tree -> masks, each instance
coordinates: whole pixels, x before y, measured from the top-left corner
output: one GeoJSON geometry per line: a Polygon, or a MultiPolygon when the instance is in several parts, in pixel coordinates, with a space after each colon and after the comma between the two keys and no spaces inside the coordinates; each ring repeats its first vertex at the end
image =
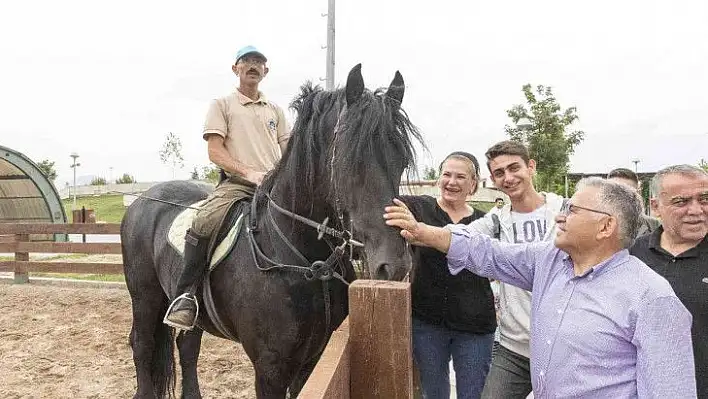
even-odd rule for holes
{"type": "Polygon", "coordinates": [[[431,166],[426,166],[423,171],[423,176],[424,180],[437,180],[439,176],[439,174],[437,170],[431,166]]]}
{"type": "Polygon", "coordinates": [[[193,170],[190,175],[190,179],[193,180],[199,180],[200,178],[200,176],[196,166],[194,166],[193,170]]]}
{"type": "Polygon", "coordinates": [[[102,177],[94,177],[91,182],[90,184],[94,186],[105,185],[107,184],[106,179],[102,177]]]}
{"type": "Polygon", "coordinates": [[[703,158],[699,161],[698,165],[699,167],[708,172],[708,162],[704,159],[703,158]]]}
{"type": "Polygon", "coordinates": [[[576,106],[562,110],[553,94],[551,87],[540,85],[533,89],[529,83],[521,87],[528,106],[519,104],[512,107],[507,113],[515,126],[505,125],[505,130],[511,140],[521,142],[528,147],[531,158],[538,162],[536,181],[537,188],[562,194],[564,190],[564,177],[568,170],[570,156],[574,153],[576,146],[580,144],[584,138],[585,132],[577,130],[568,131],[568,126],[578,119],[576,106]],[[523,118],[530,120],[530,126],[520,126],[516,125],[523,118]]]}
{"type": "Polygon", "coordinates": [[[116,185],[117,184],[128,184],[135,183],[136,181],[133,176],[126,173],[125,172],[122,176],[115,180],[116,185]]]}
{"type": "Polygon", "coordinates": [[[176,171],[179,166],[180,170],[184,165],[184,159],[182,155],[182,144],[180,139],[170,131],[167,135],[159,154],[163,164],[171,164],[173,172],[173,180],[175,177],[176,171]]]}
{"type": "Polygon", "coordinates": [[[202,166],[202,171],[201,176],[203,180],[206,180],[212,183],[218,183],[220,179],[220,169],[216,167],[212,166],[204,166],[203,168],[202,166]]]}
{"type": "Polygon", "coordinates": [[[220,169],[216,167],[212,166],[203,166],[199,167],[194,165],[191,175],[191,180],[203,180],[208,181],[215,184],[219,182],[220,178],[220,169]]]}
{"type": "Polygon", "coordinates": [[[54,166],[55,166],[55,162],[46,159],[44,160],[43,160],[38,164],[37,165],[42,173],[51,181],[54,182],[57,176],[57,173],[54,166]]]}

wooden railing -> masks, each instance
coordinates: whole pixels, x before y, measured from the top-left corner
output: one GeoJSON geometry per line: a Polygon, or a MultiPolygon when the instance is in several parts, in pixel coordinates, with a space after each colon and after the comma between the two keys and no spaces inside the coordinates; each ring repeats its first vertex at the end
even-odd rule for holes
{"type": "Polygon", "coordinates": [[[14,253],[14,260],[0,261],[0,272],[14,272],[14,283],[28,283],[30,272],[57,273],[117,274],[123,274],[123,263],[114,263],[96,262],[90,263],[72,262],[30,261],[29,253],[50,253],[59,254],[70,253],[93,254],[121,254],[121,243],[88,243],[58,242],[29,242],[29,234],[86,234],[95,235],[120,234],[120,224],[38,224],[28,223],[26,224],[0,224],[0,236],[4,237],[0,242],[0,253],[14,253]],[[12,240],[7,239],[14,236],[12,240]]]}
{"type": "Polygon", "coordinates": [[[350,311],[347,319],[333,335],[316,367],[299,396],[308,399],[341,398],[413,398],[413,370],[411,328],[410,283],[366,280],[357,280],[349,287],[349,303],[350,311]]]}

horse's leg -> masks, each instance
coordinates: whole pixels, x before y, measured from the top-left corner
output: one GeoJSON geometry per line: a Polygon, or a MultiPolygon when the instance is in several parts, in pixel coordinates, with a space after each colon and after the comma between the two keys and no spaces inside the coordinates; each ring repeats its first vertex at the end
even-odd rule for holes
{"type": "Polygon", "coordinates": [[[162,317],[167,308],[167,298],[161,291],[150,293],[143,291],[137,297],[133,297],[133,324],[130,336],[133,353],[133,359],[135,364],[138,389],[135,398],[155,398],[170,387],[174,365],[172,363],[172,340],[170,328],[162,323],[162,317]]]}
{"type": "Polygon", "coordinates": [[[255,375],[256,380],[255,383],[256,394],[258,399],[282,399],[286,398],[286,394],[294,373],[292,365],[287,360],[283,359],[281,354],[274,352],[262,353],[254,363],[255,375]]]}
{"type": "Polygon", "coordinates": [[[180,334],[176,340],[179,351],[179,355],[182,372],[182,399],[201,398],[197,372],[197,363],[200,351],[203,330],[195,327],[193,330],[180,334]]]}
{"type": "Polygon", "coordinates": [[[130,338],[137,379],[137,391],[134,398],[151,398],[162,397],[166,391],[172,388],[174,368],[173,357],[172,330],[161,322],[168,305],[168,298],[164,293],[155,274],[151,264],[126,261],[126,283],[131,296],[133,321],[130,338]]]}
{"type": "Polygon", "coordinates": [[[297,397],[304,386],[315,367],[321,356],[316,356],[306,364],[298,371],[288,389],[289,397],[293,398],[297,397]]]}

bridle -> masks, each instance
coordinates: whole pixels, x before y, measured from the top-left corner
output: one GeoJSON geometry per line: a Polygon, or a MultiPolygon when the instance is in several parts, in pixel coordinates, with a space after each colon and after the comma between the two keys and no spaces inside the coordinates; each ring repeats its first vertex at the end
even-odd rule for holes
{"type": "Polygon", "coordinates": [[[334,196],[335,213],[342,229],[338,229],[328,226],[328,217],[320,223],[286,209],[277,204],[267,191],[261,193],[267,200],[266,214],[267,220],[272,228],[295,256],[300,264],[288,264],[276,261],[265,255],[256,241],[254,233],[258,231],[257,205],[260,185],[257,189],[251,204],[250,214],[246,216],[246,230],[254,262],[257,268],[262,271],[268,271],[280,269],[295,271],[302,273],[307,281],[317,279],[322,281],[325,307],[326,333],[331,330],[331,311],[329,281],[335,279],[347,286],[350,284],[346,279],[346,269],[342,261],[348,246],[349,250],[349,261],[353,260],[354,247],[364,248],[364,244],[353,238],[353,232],[351,220],[347,229],[345,225],[345,215],[341,208],[334,175],[334,165],[337,135],[339,131],[341,116],[345,111],[344,109],[339,115],[334,129],[332,141],[332,156],[330,162],[330,173],[334,196]],[[311,262],[301,253],[285,235],[277,224],[273,216],[273,210],[281,214],[315,229],[318,234],[317,239],[321,240],[325,235],[341,241],[337,246],[333,245],[329,240],[325,240],[332,250],[331,254],[324,261],[318,260],[311,262]],[[334,266],[340,266],[338,271],[334,266]]]}
{"type": "MultiPolygon", "coordinates": [[[[329,218],[320,223],[283,208],[274,201],[269,194],[265,192],[261,194],[267,198],[267,209],[266,216],[270,225],[299,261],[297,265],[278,262],[265,255],[255,240],[254,233],[258,231],[256,212],[256,199],[252,202],[247,229],[250,245],[256,266],[260,271],[269,271],[275,269],[286,269],[301,272],[308,281],[316,278],[323,281],[328,281],[334,278],[346,285],[350,285],[345,278],[345,272],[343,267],[338,271],[334,269],[335,264],[339,263],[349,246],[351,255],[354,247],[364,247],[362,243],[352,238],[351,228],[339,230],[327,225],[329,218]],[[299,251],[285,235],[275,221],[273,214],[273,210],[315,229],[318,233],[318,239],[322,239],[326,235],[341,240],[340,244],[335,247],[327,240],[333,251],[325,261],[319,260],[311,262],[299,251]],[[264,261],[268,266],[261,265],[264,261]]],[[[341,220],[345,219],[341,214],[341,220]]]]}

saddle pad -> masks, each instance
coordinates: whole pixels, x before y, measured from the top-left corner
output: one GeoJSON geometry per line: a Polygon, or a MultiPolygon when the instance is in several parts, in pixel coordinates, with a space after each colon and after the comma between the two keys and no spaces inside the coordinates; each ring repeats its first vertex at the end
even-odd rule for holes
{"type": "MultiPolygon", "coordinates": [[[[184,210],[174,219],[167,234],[167,239],[170,244],[180,255],[184,256],[185,242],[186,231],[191,227],[192,222],[196,214],[198,208],[203,204],[204,200],[191,204],[191,207],[184,210]]],[[[216,247],[212,256],[209,268],[213,270],[216,265],[227,256],[235,243],[242,225],[243,215],[241,214],[222,241],[216,247]]]]}

